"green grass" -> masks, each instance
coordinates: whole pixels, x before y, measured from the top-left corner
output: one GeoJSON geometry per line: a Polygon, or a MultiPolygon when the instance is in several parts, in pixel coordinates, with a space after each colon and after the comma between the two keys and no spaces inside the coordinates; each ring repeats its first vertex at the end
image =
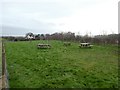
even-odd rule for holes
{"type": "Polygon", "coordinates": [[[6,50],[7,66],[9,74],[10,80],[9,79],[10,87],[13,88],[17,87],[22,88],[28,88],[26,87],[33,88],[111,88],[118,87],[118,63],[117,46],[113,45],[100,46],[94,45],[92,49],[86,48],[88,49],[83,49],[79,48],[77,43],[72,43],[72,45],[67,47],[63,46],[63,42],[59,41],[49,41],[49,42],[52,46],[52,48],[50,49],[37,49],[36,45],[41,42],[44,43],[48,42],[47,41],[36,41],[28,42],[23,41],[19,42],[9,42],[5,43],[6,50]]]}

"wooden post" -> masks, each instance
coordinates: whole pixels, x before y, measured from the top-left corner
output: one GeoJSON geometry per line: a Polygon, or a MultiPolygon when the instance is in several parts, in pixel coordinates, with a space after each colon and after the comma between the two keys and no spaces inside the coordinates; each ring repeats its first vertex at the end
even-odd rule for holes
{"type": "Polygon", "coordinates": [[[4,45],[2,43],[2,75],[6,74],[5,73],[5,54],[4,45]]]}
{"type": "Polygon", "coordinates": [[[2,88],[5,88],[5,55],[3,42],[2,44],[2,88]]]}
{"type": "Polygon", "coordinates": [[[5,89],[6,90],[6,88],[9,88],[8,80],[7,75],[6,63],[5,50],[3,42],[2,44],[2,89],[4,90],[5,89]]]}

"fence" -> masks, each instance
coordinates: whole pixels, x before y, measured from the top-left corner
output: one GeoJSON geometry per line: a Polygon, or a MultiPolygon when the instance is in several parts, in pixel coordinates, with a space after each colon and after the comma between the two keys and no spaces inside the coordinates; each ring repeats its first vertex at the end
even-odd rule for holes
{"type": "Polygon", "coordinates": [[[9,86],[9,82],[7,81],[9,81],[8,76],[8,74],[6,66],[6,62],[5,49],[3,42],[2,45],[2,89],[5,90],[7,89],[8,90],[9,86]]]}

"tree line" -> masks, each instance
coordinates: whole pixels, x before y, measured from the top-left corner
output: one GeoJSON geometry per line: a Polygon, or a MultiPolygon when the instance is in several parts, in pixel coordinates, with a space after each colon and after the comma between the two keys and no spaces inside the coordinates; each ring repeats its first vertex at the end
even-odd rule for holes
{"type": "Polygon", "coordinates": [[[83,36],[81,35],[75,35],[75,33],[69,32],[62,32],[58,33],[58,32],[51,34],[34,34],[30,32],[31,33],[27,33],[25,36],[25,37],[20,36],[22,37],[5,36],[1,37],[9,41],[22,41],[37,40],[56,40],[67,41],[71,42],[69,41],[76,42],[86,42],[98,44],[117,44],[119,43],[119,39],[117,38],[120,38],[120,32],[119,34],[115,34],[101,35],[96,35],[93,37],[92,37],[88,35],[87,34],[83,36]],[[34,37],[32,38],[28,38],[28,36],[30,37],[34,37]]]}

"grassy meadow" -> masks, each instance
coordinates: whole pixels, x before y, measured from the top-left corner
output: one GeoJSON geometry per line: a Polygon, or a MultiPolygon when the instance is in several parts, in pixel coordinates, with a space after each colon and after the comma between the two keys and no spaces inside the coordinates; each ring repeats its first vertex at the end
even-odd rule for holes
{"type": "Polygon", "coordinates": [[[118,87],[118,53],[117,55],[118,50],[117,46],[113,45],[104,45],[106,46],[98,45],[94,45],[92,49],[88,48],[84,49],[78,47],[79,43],[72,43],[72,45],[67,47],[63,46],[63,42],[59,41],[55,41],[53,40],[48,42],[52,47],[50,48],[52,49],[37,49],[37,44],[40,43],[47,43],[45,40],[43,41],[34,41],[8,42],[5,43],[6,55],[7,63],[7,67],[9,74],[9,83],[11,88],[40,88],[113,88],[118,87]]]}

